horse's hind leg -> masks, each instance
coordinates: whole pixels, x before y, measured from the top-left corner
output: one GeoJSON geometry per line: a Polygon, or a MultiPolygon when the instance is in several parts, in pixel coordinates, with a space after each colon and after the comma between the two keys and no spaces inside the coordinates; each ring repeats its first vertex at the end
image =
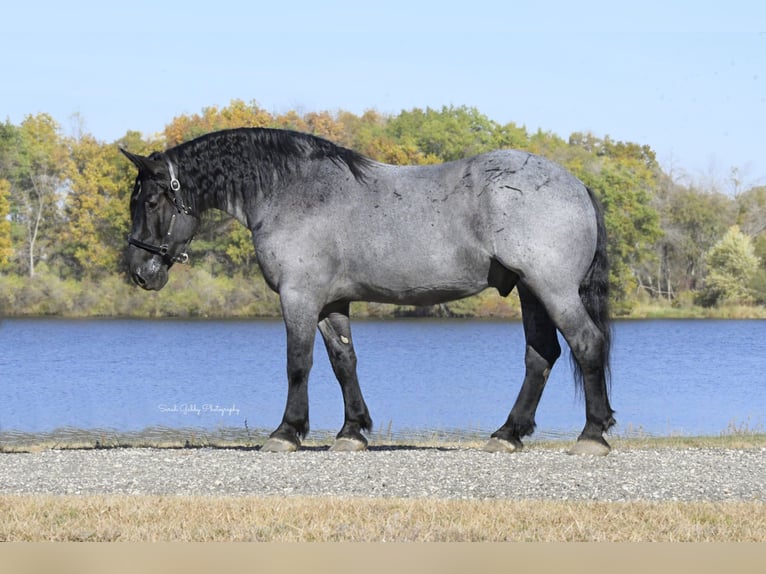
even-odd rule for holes
{"type": "Polygon", "coordinates": [[[615,423],[614,414],[609,402],[606,378],[606,362],[604,348],[607,343],[606,337],[594,323],[576,291],[567,296],[554,296],[550,291],[540,290],[540,297],[549,313],[567,342],[581,374],[586,406],[586,424],[576,443],[569,452],[575,454],[607,455],[611,448],[603,436],[615,423]]]}
{"type": "Polygon", "coordinates": [[[517,399],[504,425],[494,433],[483,449],[492,452],[511,452],[522,449],[521,438],[532,433],[535,427],[535,413],[541,397],[551,369],[562,352],[557,337],[556,328],[542,304],[522,283],[518,287],[521,304],[524,330],[526,341],[525,364],[525,378],[517,399]]]}
{"type": "Polygon", "coordinates": [[[372,422],[359,385],[356,367],[357,362],[351,335],[348,312],[348,303],[332,312],[324,313],[318,326],[326,347],[331,364],[342,390],[345,414],[343,427],[337,435],[336,440],[331,450],[340,451],[353,451],[364,450],[367,446],[367,441],[361,431],[372,429],[372,422]]]}

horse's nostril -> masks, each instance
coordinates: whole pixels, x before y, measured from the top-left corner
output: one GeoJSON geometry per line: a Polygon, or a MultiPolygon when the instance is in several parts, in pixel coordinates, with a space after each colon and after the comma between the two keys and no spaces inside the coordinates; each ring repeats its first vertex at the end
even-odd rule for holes
{"type": "Polygon", "coordinates": [[[133,281],[138,285],[138,286],[143,287],[146,285],[146,281],[138,272],[134,272],[131,276],[133,281]]]}

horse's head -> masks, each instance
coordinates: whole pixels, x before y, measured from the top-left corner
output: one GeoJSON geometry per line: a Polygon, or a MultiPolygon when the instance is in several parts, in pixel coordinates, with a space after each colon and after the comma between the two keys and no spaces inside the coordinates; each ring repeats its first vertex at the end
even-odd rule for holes
{"type": "Polygon", "coordinates": [[[137,155],[121,150],[124,155],[139,169],[130,203],[132,226],[128,239],[127,258],[131,277],[136,284],[147,290],[160,290],[167,282],[169,268],[176,262],[185,263],[188,258],[186,251],[199,222],[181,198],[181,185],[176,176],[175,168],[166,154],[154,153],[147,157],[137,155]]]}

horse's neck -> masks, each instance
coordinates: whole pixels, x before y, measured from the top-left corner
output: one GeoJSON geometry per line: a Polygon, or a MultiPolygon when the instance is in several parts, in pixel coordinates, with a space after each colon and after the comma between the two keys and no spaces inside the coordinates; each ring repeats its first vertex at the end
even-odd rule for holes
{"type": "Polygon", "coordinates": [[[211,194],[213,197],[208,208],[216,209],[224,212],[232,216],[244,225],[248,225],[248,220],[245,207],[245,201],[243,195],[240,190],[232,191],[230,186],[228,193],[215,193],[211,194]]]}
{"type": "Polygon", "coordinates": [[[211,172],[204,172],[194,177],[195,183],[194,187],[196,211],[200,214],[207,210],[214,209],[227,213],[245,225],[247,225],[246,200],[247,191],[244,189],[242,179],[236,174],[226,174],[226,178],[223,182],[211,172]]]}

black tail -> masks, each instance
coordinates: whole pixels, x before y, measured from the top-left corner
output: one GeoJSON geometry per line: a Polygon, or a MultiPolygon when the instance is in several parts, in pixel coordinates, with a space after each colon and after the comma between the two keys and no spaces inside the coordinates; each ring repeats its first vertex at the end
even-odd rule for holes
{"type": "MultiPolygon", "coordinates": [[[[595,255],[588,271],[579,288],[579,295],[591,319],[603,335],[604,341],[602,352],[602,362],[604,369],[604,377],[608,390],[610,386],[610,352],[612,335],[609,308],[609,263],[607,253],[607,241],[603,210],[599,201],[590,188],[587,189],[596,212],[597,230],[597,245],[595,255]]],[[[578,389],[583,389],[583,376],[581,367],[571,354],[575,379],[578,389]]]]}

